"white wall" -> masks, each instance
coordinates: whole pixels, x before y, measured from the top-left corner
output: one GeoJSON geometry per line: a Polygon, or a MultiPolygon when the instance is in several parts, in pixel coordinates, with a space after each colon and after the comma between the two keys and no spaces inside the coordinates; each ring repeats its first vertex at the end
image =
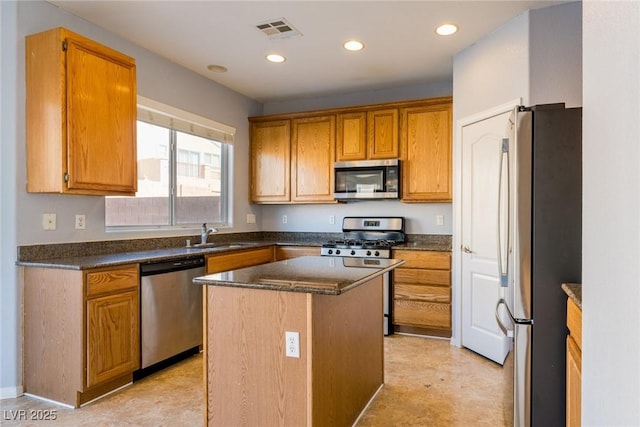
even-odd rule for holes
{"type": "Polygon", "coordinates": [[[531,20],[529,38],[529,101],[530,105],[549,103],[563,102],[569,107],[582,106],[582,23],[581,4],[577,2],[571,4],[537,9],[530,12],[531,20]]]}
{"type": "Polygon", "coordinates": [[[406,232],[412,234],[445,234],[450,235],[452,231],[451,214],[451,203],[432,203],[428,204],[418,203],[403,203],[395,201],[370,201],[341,204],[299,205],[287,205],[267,206],[263,207],[262,230],[269,231],[328,232],[341,232],[342,220],[344,216],[404,216],[406,220],[406,232]],[[437,225],[435,218],[439,215],[444,217],[444,225],[437,225]],[[335,224],[329,224],[329,219],[331,215],[335,216],[335,224]],[[287,215],[287,224],[282,224],[282,215],[287,215]]]}
{"type": "Polygon", "coordinates": [[[640,22],[640,2],[607,2],[587,0],[583,3],[583,101],[583,298],[582,421],[584,426],[640,426],[640,36],[638,30],[640,22]]]}
{"type": "Polygon", "coordinates": [[[381,90],[354,92],[331,96],[307,98],[286,101],[270,102],[264,104],[264,114],[275,114],[293,112],[306,111],[329,108],[334,108],[381,103],[446,96],[452,95],[452,81],[447,81],[438,83],[401,87],[381,90]]]}
{"type": "Polygon", "coordinates": [[[454,113],[454,130],[456,121],[461,119],[495,107],[517,98],[522,98],[523,103],[528,104],[529,68],[529,12],[525,12],[505,24],[497,30],[454,56],[453,85],[454,113]]]}
{"type": "Polygon", "coordinates": [[[0,6],[0,50],[2,54],[2,61],[0,69],[0,149],[0,309],[1,316],[0,331],[0,399],[22,393],[20,372],[22,368],[21,362],[20,339],[21,291],[17,283],[15,263],[16,245],[16,213],[15,209],[16,189],[16,167],[15,162],[16,142],[16,96],[14,88],[18,85],[18,77],[14,59],[18,54],[16,43],[16,28],[17,6],[15,2],[1,1],[0,6]]]}

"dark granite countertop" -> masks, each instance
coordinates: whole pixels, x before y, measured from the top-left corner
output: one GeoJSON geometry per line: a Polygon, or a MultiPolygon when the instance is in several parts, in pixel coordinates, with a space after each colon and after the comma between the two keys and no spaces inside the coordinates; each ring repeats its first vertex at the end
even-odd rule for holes
{"type": "Polygon", "coordinates": [[[571,300],[582,310],[582,288],[581,284],[571,283],[562,283],[562,288],[571,300]]]}
{"type": "Polygon", "coordinates": [[[308,256],[304,256],[287,260],[219,273],[212,274],[193,279],[195,284],[236,287],[333,295],[339,295],[355,287],[404,263],[404,260],[384,259],[372,259],[308,256]]]}
{"type": "Polygon", "coordinates": [[[114,266],[135,263],[142,263],[160,261],[172,259],[192,257],[215,254],[233,251],[270,246],[275,243],[262,241],[260,242],[249,242],[222,244],[216,247],[182,247],[107,254],[101,254],[85,256],[77,256],[35,260],[31,261],[18,261],[17,265],[28,267],[33,267],[80,270],[114,266]]]}
{"type": "MultiPolygon", "coordinates": [[[[80,270],[114,266],[135,263],[153,262],[199,255],[210,255],[232,251],[273,245],[288,246],[319,246],[326,241],[343,238],[343,233],[259,232],[251,233],[233,233],[216,235],[214,240],[217,247],[200,248],[194,247],[188,248],[184,246],[186,240],[197,241],[200,236],[181,236],[169,238],[141,239],[37,245],[18,247],[18,259],[16,264],[20,266],[80,270]]],[[[407,243],[394,247],[397,249],[432,251],[451,251],[451,235],[407,235],[407,243]]]]}

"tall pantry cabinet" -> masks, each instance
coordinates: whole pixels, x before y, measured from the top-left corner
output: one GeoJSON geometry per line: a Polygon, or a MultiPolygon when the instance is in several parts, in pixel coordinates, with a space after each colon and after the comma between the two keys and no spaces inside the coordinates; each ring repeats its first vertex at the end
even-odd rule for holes
{"type": "Polygon", "coordinates": [[[26,37],[26,130],[27,152],[27,191],[32,192],[98,195],[135,195],[137,186],[136,117],[136,74],[135,59],[63,28],[56,28],[26,37]]]}

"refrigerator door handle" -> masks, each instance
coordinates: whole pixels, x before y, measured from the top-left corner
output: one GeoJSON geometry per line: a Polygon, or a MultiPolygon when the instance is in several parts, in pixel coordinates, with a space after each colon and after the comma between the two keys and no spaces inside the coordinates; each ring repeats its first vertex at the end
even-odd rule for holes
{"type": "Polygon", "coordinates": [[[510,246],[510,228],[511,222],[510,217],[511,213],[510,204],[511,206],[510,175],[509,146],[509,139],[503,137],[500,152],[498,187],[497,232],[497,260],[501,287],[508,287],[509,257],[508,253],[510,246]],[[506,196],[507,202],[506,242],[506,246],[503,252],[503,240],[501,235],[502,225],[502,197],[503,175],[503,163],[505,156],[507,160],[506,165],[506,196]],[[503,263],[503,254],[506,254],[505,262],[503,263]]]}
{"type": "Polygon", "coordinates": [[[515,319],[512,314],[505,300],[502,297],[498,302],[495,309],[495,317],[498,325],[501,330],[505,336],[509,337],[513,337],[513,329],[508,328],[503,324],[499,314],[499,309],[501,305],[504,305],[507,313],[513,325],[517,324],[516,323],[515,319]]]}

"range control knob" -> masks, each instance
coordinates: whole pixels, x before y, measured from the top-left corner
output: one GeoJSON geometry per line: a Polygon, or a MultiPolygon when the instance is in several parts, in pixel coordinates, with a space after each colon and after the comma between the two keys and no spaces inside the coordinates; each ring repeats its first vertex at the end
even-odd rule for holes
{"type": "Polygon", "coordinates": [[[329,255],[333,254],[333,250],[331,249],[329,249],[328,252],[329,255]]]}
{"type": "Polygon", "coordinates": [[[379,256],[380,255],[379,251],[375,251],[375,256],[379,256]]]}
{"type": "Polygon", "coordinates": [[[335,253],[337,254],[335,255],[339,255],[341,252],[338,248],[335,253]]]}
{"type": "Polygon", "coordinates": [[[367,256],[371,256],[371,252],[369,249],[366,253],[367,256]]]}
{"type": "Polygon", "coordinates": [[[350,253],[353,257],[356,253],[355,250],[351,250],[351,253],[350,253]]]}

